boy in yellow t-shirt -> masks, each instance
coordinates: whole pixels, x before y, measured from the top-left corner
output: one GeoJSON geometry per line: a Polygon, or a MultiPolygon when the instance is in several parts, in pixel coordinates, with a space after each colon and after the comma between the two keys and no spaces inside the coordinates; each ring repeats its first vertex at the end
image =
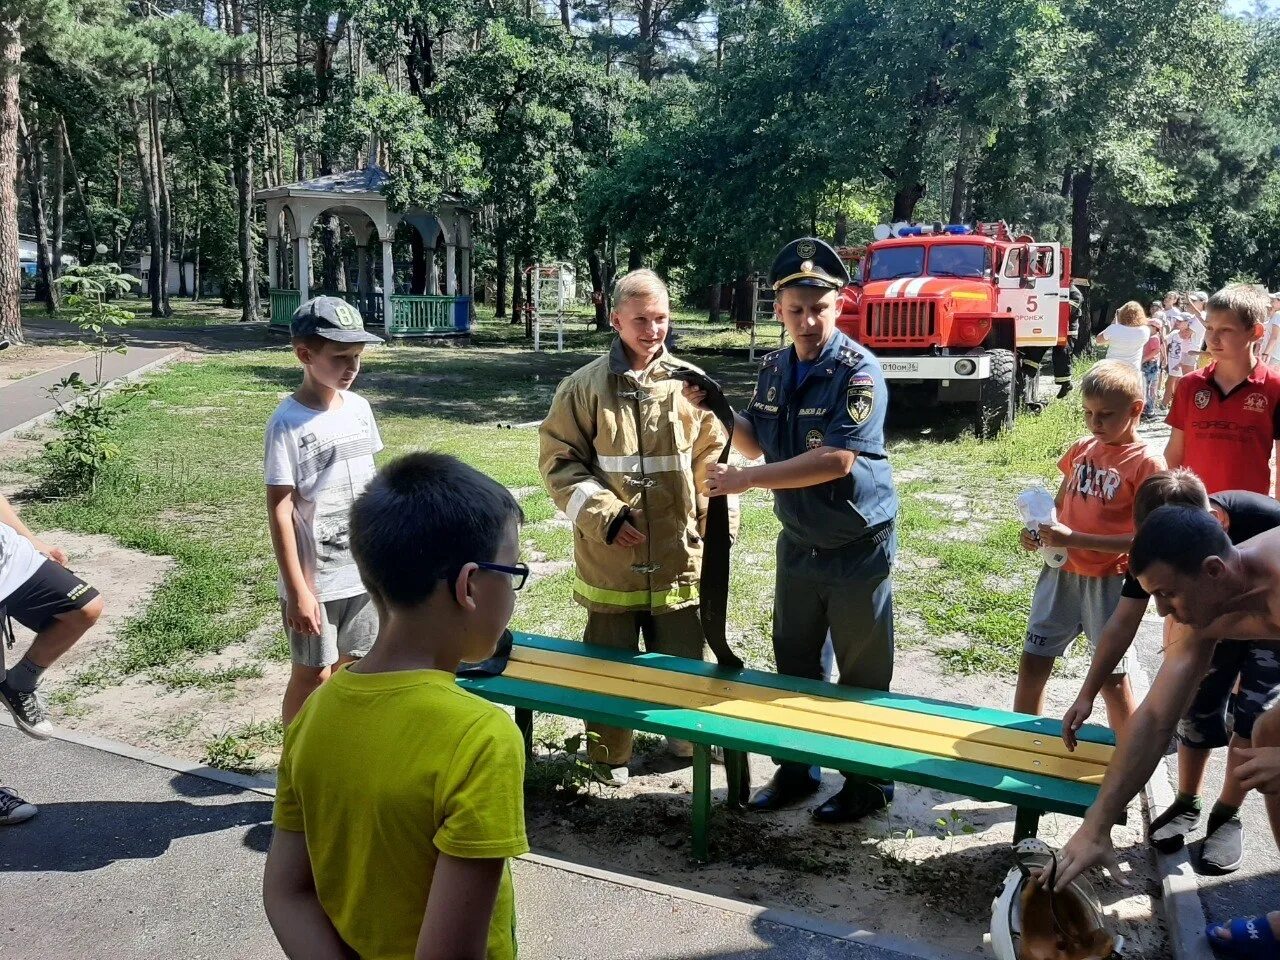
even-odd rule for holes
{"type": "Polygon", "coordinates": [[[521,736],[507,714],[455,685],[458,663],[489,658],[509,620],[529,569],[518,562],[521,510],[509,492],[490,478],[446,455],[419,453],[400,458],[375,477],[351,509],[350,542],[364,583],[378,607],[380,627],[376,642],[365,658],[339,671],[309,697],[286,732],[274,812],[275,834],[265,868],[264,901],[268,918],[287,956],[309,960],[358,956],[374,960],[508,960],[516,954],[514,897],[506,859],[527,852],[523,810],[524,749],[521,736]]]}

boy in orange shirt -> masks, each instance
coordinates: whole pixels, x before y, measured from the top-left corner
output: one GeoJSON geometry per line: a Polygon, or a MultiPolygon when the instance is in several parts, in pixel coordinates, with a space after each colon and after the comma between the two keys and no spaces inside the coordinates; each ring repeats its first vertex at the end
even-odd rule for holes
{"type": "MultiPolygon", "coordinates": [[[[1045,545],[1067,548],[1067,560],[1060,569],[1045,565],[1036,586],[1021,660],[1013,709],[1026,714],[1041,714],[1054,659],[1063,655],[1082,631],[1094,650],[1120,599],[1134,527],[1132,515],[1136,490],[1149,476],[1165,468],[1164,460],[1135,435],[1144,405],[1144,382],[1134,366],[1116,361],[1101,361],[1084,376],[1081,389],[1086,424],[1091,435],[1073,444],[1058,462],[1064,477],[1056,498],[1058,522],[1035,533],[1023,530],[1020,544],[1030,552],[1045,545]]],[[[1120,734],[1136,706],[1122,662],[1101,689],[1111,728],[1120,734]]]]}

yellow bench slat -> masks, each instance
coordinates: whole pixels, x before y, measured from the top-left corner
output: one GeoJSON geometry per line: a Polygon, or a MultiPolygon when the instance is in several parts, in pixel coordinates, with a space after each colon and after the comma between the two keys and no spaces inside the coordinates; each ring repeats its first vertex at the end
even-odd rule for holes
{"type": "Polygon", "coordinates": [[[1003,768],[1046,775],[1088,784],[1100,784],[1105,769],[1095,764],[1035,754],[954,737],[832,716],[819,728],[814,725],[815,714],[771,703],[733,699],[620,678],[525,662],[513,658],[503,675],[530,681],[708,713],[788,728],[828,734],[848,739],[970,761],[1003,768]]]}
{"type": "MultiPolygon", "coordinates": [[[[772,704],[811,713],[819,717],[831,717],[877,724],[910,732],[921,730],[958,739],[1105,767],[1114,751],[1112,746],[1081,741],[1074,752],[1068,751],[1060,738],[951,718],[915,713],[872,704],[786,692],[749,683],[699,676],[633,664],[626,664],[516,645],[512,652],[512,659],[527,663],[572,670],[581,673],[621,679],[736,700],[772,704]]],[[[823,720],[815,719],[810,729],[815,732],[827,732],[823,720]]]]}

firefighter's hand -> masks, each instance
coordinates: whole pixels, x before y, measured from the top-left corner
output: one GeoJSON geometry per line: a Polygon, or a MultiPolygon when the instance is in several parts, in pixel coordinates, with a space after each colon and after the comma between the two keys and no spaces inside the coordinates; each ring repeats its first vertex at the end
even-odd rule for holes
{"type": "Polygon", "coordinates": [[[706,392],[690,383],[686,382],[683,387],[683,396],[690,404],[700,409],[706,410],[709,409],[706,404],[706,392]]]}
{"type": "Polygon", "coordinates": [[[647,537],[637,526],[644,512],[638,509],[632,509],[628,520],[623,522],[613,540],[613,545],[624,548],[632,548],[643,544],[647,541],[647,537]]]}
{"type": "Polygon", "coordinates": [[[714,463],[709,466],[706,484],[708,495],[713,497],[736,494],[740,494],[751,488],[747,472],[742,468],[726,464],[714,463]]]}
{"type": "Polygon", "coordinates": [[[1050,525],[1041,524],[1037,532],[1041,545],[1064,548],[1070,546],[1070,541],[1073,533],[1071,529],[1060,523],[1054,523],[1050,525]]]}
{"type": "Polygon", "coordinates": [[[1042,545],[1039,541],[1035,532],[1029,530],[1024,527],[1020,532],[1019,538],[1019,542],[1023,549],[1027,551],[1037,551],[1042,545]]]}

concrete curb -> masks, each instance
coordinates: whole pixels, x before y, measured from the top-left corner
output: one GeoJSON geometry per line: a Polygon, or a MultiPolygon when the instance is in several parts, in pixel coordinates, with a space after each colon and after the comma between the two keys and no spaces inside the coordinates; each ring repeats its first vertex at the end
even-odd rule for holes
{"type": "MultiPolygon", "coordinates": [[[[831,921],[740,899],[699,892],[655,881],[584,865],[543,854],[529,853],[519,859],[541,866],[575,874],[586,878],[665,896],[731,913],[751,919],[794,928],[809,933],[896,953],[914,960],[972,960],[973,953],[962,953],[936,948],[894,935],[870,931],[848,924],[831,921]]],[[[90,734],[55,728],[52,738],[181,774],[193,776],[271,797],[276,794],[273,778],[224,771],[90,734]]],[[[17,730],[16,725],[7,714],[0,714],[0,726],[17,730]]]]}
{"type": "MultiPolygon", "coordinates": [[[[135,380],[152,371],[173,361],[182,352],[182,348],[176,346],[167,354],[136,369],[109,381],[103,386],[109,391],[121,384],[135,380]]],[[[6,430],[0,432],[0,443],[19,433],[31,429],[55,418],[57,412],[56,409],[39,415],[6,430]]],[[[50,371],[42,371],[32,376],[42,376],[50,371]]]]}
{"type": "MultiPolygon", "coordinates": [[[[1173,960],[1216,960],[1204,932],[1208,922],[1199,893],[1198,881],[1191,865],[1188,849],[1184,847],[1172,855],[1156,852],[1157,869],[1161,877],[1163,895],[1162,900],[1173,960]]],[[[1170,781],[1169,757],[1161,758],[1155,772],[1142,789],[1148,824],[1156,811],[1166,809],[1176,799],[1170,781]]],[[[1129,656],[1129,676],[1135,699],[1139,704],[1149,693],[1149,681],[1137,656],[1129,656]]]]}

